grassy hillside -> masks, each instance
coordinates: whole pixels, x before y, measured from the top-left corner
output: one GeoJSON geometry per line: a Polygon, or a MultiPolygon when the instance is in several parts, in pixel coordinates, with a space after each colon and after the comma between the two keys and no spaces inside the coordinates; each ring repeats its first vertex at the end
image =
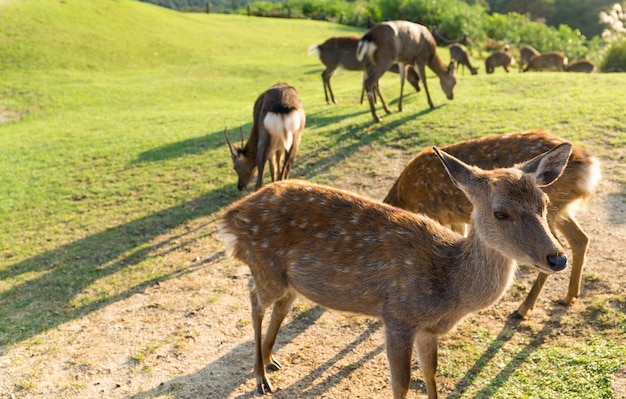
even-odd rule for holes
{"type": "MultiPolygon", "coordinates": [[[[591,148],[606,162],[605,180],[622,184],[626,181],[622,156],[626,141],[623,100],[618,89],[626,85],[626,74],[507,73],[460,75],[453,102],[446,100],[433,73],[427,79],[436,108],[429,111],[424,94],[409,92],[404,101],[405,112],[384,116],[381,124],[373,124],[367,105],[358,105],[360,74],[339,71],[332,83],[339,106],[324,104],[320,61],[306,53],[309,46],[332,36],[364,32],[324,22],[280,20],[211,14],[185,14],[135,1],[123,0],[10,0],[0,2],[0,318],[0,355],[121,301],[155,284],[189,272],[185,262],[165,262],[165,254],[180,252],[179,241],[209,242],[210,249],[219,246],[211,230],[222,209],[239,197],[223,134],[225,126],[235,139],[240,125],[247,136],[251,124],[252,106],[258,94],[277,81],[287,81],[299,90],[307,115],[307,125],[292,176],[337,185],[350,181],[345,187],[381,199],[407,160],[424,146],[439,145],[482,135],[538,128],[543,128],[591,148]]],[[[398,87],[396,74],[381,79],[382,90],[395,109],[398,87]]],[[[448,58],[447,49],[440,49],[443,58],[448,58]]],[[[612,349],[604,357],[618,356],[612,349]]]]}

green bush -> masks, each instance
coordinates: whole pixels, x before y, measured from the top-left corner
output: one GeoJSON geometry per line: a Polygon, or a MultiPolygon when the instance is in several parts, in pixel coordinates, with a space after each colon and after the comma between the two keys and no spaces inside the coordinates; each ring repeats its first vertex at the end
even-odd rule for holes
{"type": "Polygon", "coordinates": [[[626,36],[621,38],[610,43],[608,49],[607,49],[603,59],[600,64],[599,69],[602,71],[626,71],[626,36]]]}

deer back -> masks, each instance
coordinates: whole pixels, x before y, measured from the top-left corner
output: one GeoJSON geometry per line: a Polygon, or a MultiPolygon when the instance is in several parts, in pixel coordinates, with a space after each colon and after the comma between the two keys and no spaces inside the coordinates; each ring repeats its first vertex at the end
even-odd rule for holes
{"type": "Polygon", "coordinates": [[[491,69],[491,71],[494,67],[501,66],[509,66],[512,62],[512,58],[511,54],[505,51],[496,51],[486,58],[485,62],[486,64],[486,68],[491,69]]]}
{"type": "Polygon", "coordinates": [[[568,62],[567,58],[564,53],[557,51],[553,51],[549,52],[543,53],[533,57],[529,60],[527,68],[523,71],[530,71],[534,70],[537,71],[545,69],[555,69],[559,71],[563,71],[568,62]]]}
{"type": "Polygon", "coordinates": [[[319,58],[323,64],[332,69],[342,68],[351,71],[356,71],[363,70],[363,63],[357,59],[356,54],[357,46],[360,39],[355,36],[348,36],[346,37],[338,37],[330,38],[320,45],[318,46],[319,50],[319,58]]]}
{"type": "Polygon", "coordinates": [[[527,64],[532,57],[541,54],[535,48],[529,45],[525,45],[520,48],[520,64],[527,64]]]}
{"type": "Polygon", "coordinates": [[[570,72],[593,73],[596,69],[596,65],[592,61],[586,60],[579,60],[571,63],[565,66],[565,71],[570,72]]]}
{"type": "MultiPolygon", "coordinates": [[[[444,169],[431,149],[427,148],[414,157],[404,169],[385,198],[383,202],[414,212],[422,213],[434,218],[443,224],[469,223],[472,210],[472,205],[463,193],[454,186],[447,177],[444,169]]],[[[567,141],[539,130],[499,135],[465,141],[441,148],[447,152],[462,159],[466,159],[468,163],[487,169],[499,167],[509,167],[567,141]]],[[[559,213],[564,211],[579,200],[586,200],[594,193],[599,179],[599,161],[587,150],[578,146],[573,146],[568,164],[561,177],[553,184],[543,189],[550,198],[549,219],[557,218],[559,213]]]]}

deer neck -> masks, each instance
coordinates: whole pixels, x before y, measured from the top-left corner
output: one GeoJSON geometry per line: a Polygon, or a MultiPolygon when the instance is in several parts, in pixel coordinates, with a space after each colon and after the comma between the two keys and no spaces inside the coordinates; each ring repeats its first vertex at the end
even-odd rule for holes
{"type": "Polygon", "coordinates": [[[447,75],[448,71],[448,67],[443,61],[437,52],[435,52],[428,62],[427,66],[441,78],[447,75]]]}
{"type": "Polygon", "coordinates": [[[255,122],[252,128],[250,135],[243,149],[246,156],[256,162],[256,157],[258,149],[258,140],[259,138],[258,129],[255,122]]]}
{"type": "Polygon", "coordinates": [[[460,261],[461,265],[457,284],[464,286],[459,291],[461,303],[476,310],[486,307],[497,301],[512,283],[516,268],[516,262],[495,249],[487,246],[476,230],[470,226],[467,239],[463,242],[460,261]]]}

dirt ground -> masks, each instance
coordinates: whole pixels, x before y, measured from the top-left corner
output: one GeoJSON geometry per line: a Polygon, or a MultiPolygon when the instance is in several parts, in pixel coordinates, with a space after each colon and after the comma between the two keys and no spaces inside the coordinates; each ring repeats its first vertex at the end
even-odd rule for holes
{"type": "MultiPolygon", "coordinates": [[[[159,239],[163,242],[153,256],[163,261],[184,265],[175,278],[153,285],[140,292],[8,348],[0,348],[0,398],[217,398],[255,398],[255,382],[252,375],[253,333],[250,323],[248,291],[250,274],[247,267],[225,258],[222,245],[214,232],[219,215],[211,215],[194,221],[159,239]]],[[[300,298],[281,329],[275,351],[284,368],[269,375],[275,390],[273,398],[390,398],[391,392],[381,324],[369,318],[325,310],[300,298]]],[[[447,348],[456,339],[465,339],[477,325],[491,333],[491,342],[497,336],[508,336],[504,346],[527,345],[536,334],[554,326],[548,322],[557,315],[563,320],[576,317],[601,296],[623,292],[626,281],[626,205],[623,187],[606,179],[601,183],[598,194],[586,208],[578,212],[578,220],[592,239],[585,272],[581,298],[568,308],[558,305],[557,300],[566,294],[569,271],[550,278],[528,320],[513,323],[508,317],[521,301],[534,280],[535,273],[521,266],[515,285],[498,304],[469,317],[453,332],[440,340],[439,366],[456,361],[447,348]]],[[[379,199],[383,197],[408,159],[382,161],[386,174],[338,178],[333,185],[379,199]]],[[[438,376],[438,387],[442,396],[461,391],[473,380],[469,377],[459,379],[438,376]]],[[[410,397],[422,397],[425,393],[418,364],[414,361],[410,397]]],[[[612,386],[616,395],[626,398],[626,368],[625,364],[612,386]]],[[[562,322],[564,340],[585,332],[569,331],[567,322],[562,322]]],[[[481,357],[486,363],[492,359],[481,357]]]]}

